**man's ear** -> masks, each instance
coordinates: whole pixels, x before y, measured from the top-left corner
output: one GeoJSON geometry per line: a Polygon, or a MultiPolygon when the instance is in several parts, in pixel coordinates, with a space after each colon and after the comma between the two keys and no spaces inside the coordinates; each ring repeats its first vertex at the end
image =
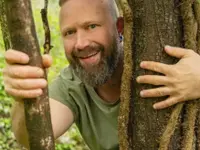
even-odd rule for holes
{"type": "Polygon", "coordinates": [[[123,35],[124,27],[124,21],[123,17],[118,17],[116,24],[118,32],[120,35],[123,35]]]}

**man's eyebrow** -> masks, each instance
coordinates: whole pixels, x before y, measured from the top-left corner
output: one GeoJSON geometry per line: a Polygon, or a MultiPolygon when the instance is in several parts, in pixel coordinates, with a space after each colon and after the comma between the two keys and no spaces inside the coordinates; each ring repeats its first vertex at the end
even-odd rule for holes
{"type": "Polygon", "coordinates": [[[98,21],[92,20],[94,21],[90,20],[92,21],[87,21],[83,22],[81,26],[85,27],[86,26],[92,24],[100,24],[100,21],[98,21]]]}
{"type": "Polygon", "coordinates": [[[85,21],[82,25],[84,26],[94,23],[94,21],[85,21]]]}
{"type": "MultiPolygon", "coordinates": [[[[100,24],[100,21],[97,21],[93,20],[95,21],[89,20],[87,21],[85,21],[81,23],[80,22],[78,26],[83,27],[83,28],[87,26],[87,25],[94,24],[100,24]]],[[[69,26],[65,26],[65,28],[64,26],[62,30],[61,28],[61,31],[62,33],[68,31],[69,30],[73,30],[76,28],[69,26]]]]}
{"type": "Polygon", "coordinates": [[[61,33],[71,30],[75,29],[72,27],[67,26],[61,29],[61,33]]]}

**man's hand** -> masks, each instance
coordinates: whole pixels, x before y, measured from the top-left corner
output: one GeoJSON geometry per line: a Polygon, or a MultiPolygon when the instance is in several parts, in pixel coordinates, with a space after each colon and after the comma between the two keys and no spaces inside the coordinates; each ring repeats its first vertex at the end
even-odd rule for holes
{"type": "Polygon", "coordinates": [[[152,89],[147,89],[140,92],[141,97],[156,97],[169,96],[168,98],[163,101],[157,103],[152,106],[156,109],[160,109],[168,107],[180,102],[200,98],[200,57],[198,54],[191,50],[180,48],[167,46],[166,45],[165,50],[170,56],[173,56],[177,58],[180,58],[179,62],[173,65],[169,65],[157,62],[148,61],[144,61],[140,63],[141,68],[157,72],[164,74],[164,76],[160,75],[146,75],[140,76],[137,78],[137,82],[140,83],[150,84],[155,85],[159,85],[160,87],[152,89]]]}
{"type": "MultiPolygon", "coordinates": [[[[46,87],[47,85],[47,81],[42,77],[44,77],[44,73],[42,69],[40,68],[27,65],[29,61],[29,56],[24,53],[14,50],[8,50],[5,54],[6,66],[3,70],[3,74],[5,87],[5,91],[12,96],[18,98],[34,98],[40,96],[42,93],[42,88],[46,87]]],[[[52,58],[48,55],[44,55],[43,58],[43,64],[45,68],[46,68],[50,67],[52,63],[52,58]]]]}

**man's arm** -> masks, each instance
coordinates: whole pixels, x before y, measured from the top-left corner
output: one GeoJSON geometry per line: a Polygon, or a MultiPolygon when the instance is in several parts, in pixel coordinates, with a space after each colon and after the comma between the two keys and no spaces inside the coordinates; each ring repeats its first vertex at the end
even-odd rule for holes
{"type": "MultiPolygon", "coordinates": [[[[53,99],[50,99],[50,104],[51,118],[54,136],[55,139],[62,135],[72,124],[74,119],[72,111],[65,105],[53,99]]],[[[23,101],[18,101],[20,100],[16,101],[12,108],[11,116],[12,118],[12,129],[14,133],[16,138],[19,143],[27,148],[29,147],[28,140],[28,136],[25,123],[24,106],[24,105],[23,101]]]]}
{"type": "MultiPolygon", "coordinates": [[[[14,97],[15,102],[12,108],[12,128],[16,137],[17,141],[24,146],[28,148],[28,136],[25,123],[24,104],[21,98],[34,98],[40,96],[42,93],[42,89],[47,86],[47,81],[43,78],[44,74],[43,70],[40,68],[27,65],[29,58],[26,54],[13,50],[8,50],[5,54],[6,66],[3,70],[5,89],[7,93],[14,97]]],[[[74,121],[74,117],[71,110],[63,104],[55,100],[50,99],[50,107],[52,123],[54,136],[56,138],[63,134],[71,125],[74,121]]],[[[47,68],[51,66],[51,60],[48,55],[43,58],[43,65],[47,68]]]]}

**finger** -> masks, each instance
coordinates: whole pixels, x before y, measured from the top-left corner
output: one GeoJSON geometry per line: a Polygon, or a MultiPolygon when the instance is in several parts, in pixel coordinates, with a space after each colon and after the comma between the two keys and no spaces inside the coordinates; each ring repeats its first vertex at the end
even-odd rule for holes
{"type": "Polygon", "coordinates": [[[168,74],[170,71],[170,65],[165,64],[157,62],[151,61],[143,61],[142,63],[141,61],[140,67],[144,69],[150,70],[156,72],[164,74],[168,74]]]}
{"type": "Polygon", "coordinates": [[[5,91],[10,95],[14,97],[25,98],[35,98],[42,95],[43,92],[42,89],[28,90],[21,90],[10,88],[5,87],[5,91]]]}
{"type": "Polygon", "coordinates": [[[44,72],[41,68],[37,67],[29,66],[13,65],[6,65],[8,66],[4,69],[3,70],[3,75],[6,76],[6,75],[11,77],[18,78],[39,78],[44,76],[44,72]]]}
{"type": "Polygon", "coordinates": [[[52,64],[52,57],[50,55],[46,54],[42,56],[43,64],[43,65],[45,68],[49,68],[52,64]]]}
{"type": "Polygon", "coordinates": [[[170,46],[166,45],[168,46],[165,46],[165,50],[167,53],[168,54],[171,56],[173,56],[177,58],[183,58],[187,56],[188,56],[188,52],[191,52],[191,50],[178,47],[174,47],[170,46]]]}
{"type": "Polygon", "coordinates": [[[7,63],[11,64],[15,63],[22,64],[27,64],[29,62],[29,58],[28,55],[22,52],[15,50],[10,50],[12,49],[8,50],[5,54],[5,59],[7,63]]]}
{"type": "Polygon", "coordinates": [[[34,89],[42,89],[46,87],[47,86],[47,82],[46,80],[41,78],[42,79],[15,79],[7,77],[7,78],[4,79],[4,82],[11,87],[15,89],[29,90],[34,89]]]}
{"type": "Polygon", "coordinates": [[[166,96],[171,94],[171,92],[170,88],[166,87],[161,87],[157,88],[145,90],[143,90],[140,92],[140,96],[144,98],[151,97],[159,97],[166,96]]]}
{"type": "Polygon", "coordinates": [[[165,100],[154,104],[153,107],[155,109],[161,109],[166,108],[178,103],[179,102],[177,97],[170,97],[165,100]]]}
{"type": "Polygon", "coordinates": [[[166,85],[170,83],[168,82],[170,82],[166,76],[163,76],[159,75],[161,76],[157,75],[145,75],[137,77],[137,79],[136,79],[138,83],[148,84],[157,85],[166,85]]]}

